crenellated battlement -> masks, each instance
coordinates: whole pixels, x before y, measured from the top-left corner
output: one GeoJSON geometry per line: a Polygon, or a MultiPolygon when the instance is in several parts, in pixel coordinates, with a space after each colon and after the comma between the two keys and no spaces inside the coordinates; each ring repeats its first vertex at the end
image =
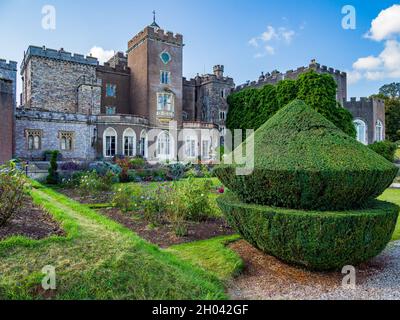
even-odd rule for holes
{"type": "Polygon", "coordinates": [[[17,71],[17,62],[13,61],[11,61],[7,62],[6,60],[2,59],[0,59],[0,69],[2,69],[12,71],[17,71]]]}
{"type": "Polygon", "coordinates": [[[251,87],[259,87],[263,86],[267,84],[275,84],[280,81],[287,79],[296,79],[299,75],[304,73],[310,70],[314,70],[318,73],[331,74],[335,79],[340,78],[347,79],[347,73],[336,69],[322,65],[321,65],[314,60],[311,60],[310,64],[306,67],[303,66],[298,68],[295,70],[291,69],[283,73],[276,70],[272,71],[271,73],[267,72],[267,73],[262,72],[258,80],[250,82],[250,81],[238,86],[234,91],[239,91],[251,87]]]}
{"type": "Polygon", "coordinates": [[[174,34],[174,33],[169,31],[165,31],[160,28],[156,28],[149,26],[143,30],[133,37],[128,43],[128,52],[133,49],[137,46],[142,42],[148,39],[164,42],[175,45],[179,46],[183,46],[183,36],[178,33],[174,34]]]}
{"type": "Polygon", "coordinates": [[[45,46],[41,47],[33,46],[29,46],[27,51],[25,53],[23,61],[21,65],[21,69],[23,70],[30,58],[34,56],[39,57],[50,59],[82,64],[95,66],[99,65],[98,59],[94,57],[90,56],[85,56],[81,54],[73,54],[66,51],[62,48],[58,50],[47,48],[45,46]]]}

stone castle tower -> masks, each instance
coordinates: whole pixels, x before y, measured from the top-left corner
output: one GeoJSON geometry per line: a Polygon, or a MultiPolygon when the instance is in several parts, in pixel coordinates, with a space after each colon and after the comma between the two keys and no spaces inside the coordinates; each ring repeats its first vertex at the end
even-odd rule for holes
{"type": "Polygon", "coordinates": [[[176,120],[181,127],[182,123],[182,108],[183,86],[182,80],[183,66],[183,36],[179,34],[174,34],[171,32],[165,32],[154,21],[152,25],[148,26],[142,31],[137,34],[128,44],[128,66],[131,71],[131,112],[136,115],[148,118],[151,126],[156,127],[168,126],[169,121],[176,120]]]}

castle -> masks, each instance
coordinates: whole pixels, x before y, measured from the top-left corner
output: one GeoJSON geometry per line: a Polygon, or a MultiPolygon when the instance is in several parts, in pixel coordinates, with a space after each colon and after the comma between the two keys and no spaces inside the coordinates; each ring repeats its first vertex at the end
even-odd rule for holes
{"type": "Polygon", "coordinates": [[[111,159],[116,156],[141,156],[149,160],[159,161],[172,160],[197,160],[200,156],[203,161],[215,159],[218,146],[224,142],[226,116],[228,112],[227,98],[233,91],[251,87],[258,87],[268,83],[274,83],[287,78],[294,78],[312,68],[318,72],[332,74],[338,84],[338,100],[354,114],[359,140],[366,144],[384,139],[384,104],[380,101],[365,99],[347,102],[347,74],[320,65],[312,61],[310,66],[283,74],[276,71],[261,76],[258,81],[235,87],[233,79],[224,75],[224,65],[215,65],[212,74],[198,75],[192,79],[183,78],[183,35],[163,31],[154,19],[153,23],[146,27],[129,41],[126,53],[118,52],[102,66],[96,58],[68,52],[63,49],[55,50],[44,47],[29,46],[21,63],[22,89],[20,106],[16,107],[16,63],[0,60],[0,109],[8,120],[6,125],[0,127],[0,162],[15,157],[31,160],[42,160],[45,150],[59,150],[64,160],[92,161],[98,159],[111,159]],[[176,133],[171,132],[171,123],[175,123],[176,133]]]}

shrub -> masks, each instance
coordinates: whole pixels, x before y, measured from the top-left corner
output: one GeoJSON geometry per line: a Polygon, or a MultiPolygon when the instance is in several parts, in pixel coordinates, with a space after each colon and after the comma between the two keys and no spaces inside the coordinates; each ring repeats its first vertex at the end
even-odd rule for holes
{"type": "Polygon", "coordinates": [[[2,227],[11,220],[16,213],[20,210],[23,204],[23,200],[25,195],[25,190],[26,182],[24,174],[16,168],[15,164],[9,164],[4,166],[0,166],[0,227],[2,227]]]}
{"type": "Polygon", "coordinates": [[[104,161],[100,162],[95,162],[90,164],[89,167],[89,171],[96,171],[100,176],[104,176],[106,174],[110,171],[115,175],[118,176],[121,174],[122,170],[117,164],[114,164],[104,161]]]}
{"type": "Polygon", "coordinates": [[[169,209],[174,205],[172,195],[172,187],[168,185],[161,185],[154,189],[148,192],[143,202],[143,206],[144,216],[146,220],[150,223],[154,225],[159,225],[165,223],[169,209]]]}
{"type": "Polygon", "coordinates": [[[185,165],[184,165],[180,163],[174,163],[176,164],[167,165],[168,173],[167,175],[169,179],[174,180],[179,180],[183,178],[185,174],[185,169],[186,171],[185,165]]]}
{"type": "Polygon", "coordinates": [[[389,141],[385,141],[381,142],[377,142],[368,146],[371,149],[386,159],[391,162],[395,162],[395,154],[397,150],[397,144],[389,141]]]}
{"type": "Polygon", "coordinates": [[[95,193],[103,191],[112,191],[112,183],[115,179],[115,175],[110,171],[105,174],[104,177],[100,176],[96,171],[91,171],[83,174],[79,176],[79,182],[78,186],[83,193],[87,194],[91,193],[95,193]]]}
{"type": "Polygon", "coordinates": [[[119,176],[120,182],[124,183],[129,182],[129,174],[130,164],[129,160],[125,159],[118,159],[117,158],[116,163],[121,169],[119,176]]]}
{"type": "Polygon", "coordinates": [[[296,100],[281,110],[258,130],[254,134],[254,170],[249,176],[236,175],[236,165],[221,165],[216,170],[216,174],[228,189],[232,190],[244,202],[297,209],[316,210],[339,210],[359,207],[369,199],[379,196],[393,181],[398,170],[397,168],[368,148],[349,137],[328,120],[301,101],[296,100]]]}
{"type": "Polygon", "coordinates": [[[223,195],[216,200],[224,212],[230,225],[236,229],[244,238],[259,249],[288,263],[299,265],[314,270],[329,270],[340,269],[346,265],[357,265],[377,255],[383,250],[390,240],[396,225],[399,208],[394,204],[372,200],[367,204],[365,209],[352,211],[336,212],[324,212],[302,211],[262,206],[242,204],[236,197],[230,195],[223,195]]]}
{"type": "Polygon", "coordinates": [[[120,209],[125,212],[136,210],[140,210],[142,208],[143,196],[143,191],[140,185],[131,185],[133,186],[123,187],[118,189],[113,198],[113,202],[114,206],[120,209]]]}
{"type": "Polygon", "coordinates": [[[48,170],[48,174],[49,173],[46,179],[46,183],[52,185],[58,184],[59,180],[59,176],[57,171],[58,169],[57,160],[59,153],[58,151],[53,151],[52,154],[50,162],[50,166],[48,170]]]}
{"type": "Polygon", "coordinates": [[[187,180],[183,181],[178,185],[175,185],[173,191],[173,198],[172,202],[174,203],[172,210],[179,211],[179,215],[185,220],[192,221],[203,221],[210,217],[212,210],[212,206],[209,198],[211,186],[211,181],[201,179],[188,178],[187,180]]]}
{"type": "Polygon", "coordinates": [[[146,163],[146,162],[143,158],[139,157],[135,157],[137,158],[134,158],[129,161],[130,167],[130,169],[143,169],[145,167],[146,163]]]}

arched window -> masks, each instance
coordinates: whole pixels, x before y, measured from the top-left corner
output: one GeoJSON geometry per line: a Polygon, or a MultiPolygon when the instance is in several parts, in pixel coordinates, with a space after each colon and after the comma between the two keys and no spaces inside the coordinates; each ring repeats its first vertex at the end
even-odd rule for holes
{"type": "Polygon", "coordinates": [[[380,142],[384,140],[384,130],[382,121],[378,120],[377,119],[375,130],[375,140],[376,142],[380,142]]]}
{"type": "Polygon", "coordinates": [[[171,159],[172,157],[171,138],[169,133],[165,131],[158,136],[157,143],[157,155],[159,159],[171,159]]]}
{"type": "Polygon", "coordinates": [[[148,158],[148,136],[146,131],[144,129],[141,133],[140,140],[140,154],[144,159],[148,158]]]}
{"type": "Polygon", "coordinates": [[[24,132],[26,132],[27,142],[28,150],[32,150],[32,151],[36,150],[40,150],[42,146],[42,138],[43,134],[42,130],[36,129],[28,129],[24,132]]]}
{"type": "Polygon", "coordinates": [[[113,128],[109,128],[104,132],[103,137],[103,147],[104,157],[113,157],[116,155],[117,145],[117,133],[113,128]]]}
{"type": "Polygon", "coordinates": [[[364,144],[368,144],[367,137],[367,127],[365,122],[359,119],[358,119],[353,122],[355,126],[357,134],[357,141],[358,141],[364,144]]]}
{"type": "Polygon", "coordinates": [[[133,129],[129,128],[124,131],[123,135],[124,151],[124,155],[128,157],[134,157],[136,154],[136,135],[133,129]]]}

